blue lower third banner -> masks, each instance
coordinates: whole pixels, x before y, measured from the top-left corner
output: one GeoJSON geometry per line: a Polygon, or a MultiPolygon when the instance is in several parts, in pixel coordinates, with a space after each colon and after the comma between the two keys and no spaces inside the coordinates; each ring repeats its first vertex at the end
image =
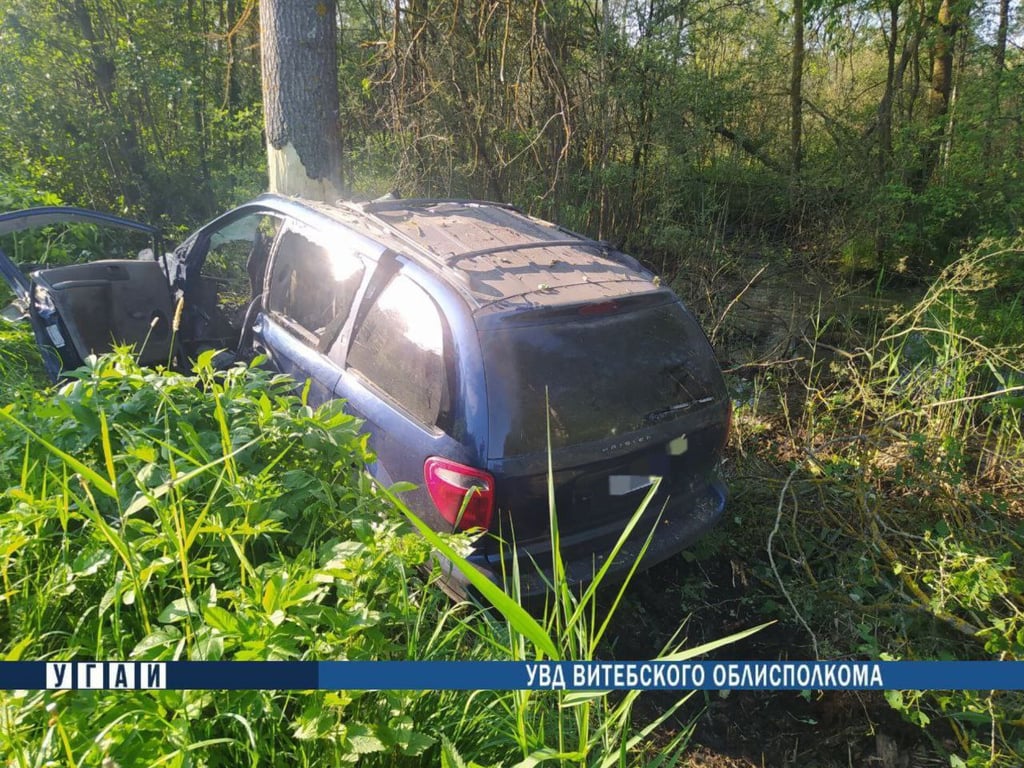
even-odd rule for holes
{"type": "Polygon", "coordinates": [[[61,661],[55,662],[0,662],[0,690],[91,689],[137,690],[182,689],[211,690],[550,690],[600,691],[605,690],[951,690],[1024,690],[1024,662],[1004,662],[718,661],[684,662],[671,661],[507,662],[384,661],[296,662],[155,662],[61,661]]]}

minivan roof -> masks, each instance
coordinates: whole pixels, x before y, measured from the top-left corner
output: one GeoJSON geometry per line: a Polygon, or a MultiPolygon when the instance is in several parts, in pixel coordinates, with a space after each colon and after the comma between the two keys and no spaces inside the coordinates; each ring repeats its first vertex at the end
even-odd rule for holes
{"type": "Polygon", "coordinates": [[[520,309],[600,301],[658,290],[652,275],[634,259],[608,245],[521,212],[505,204],[469,200],[399,199],[357,204],[341,202],[334,205],[302,201],[311,207],[438,271],[460,287],[474,305],[477,314],[520,309]]]}

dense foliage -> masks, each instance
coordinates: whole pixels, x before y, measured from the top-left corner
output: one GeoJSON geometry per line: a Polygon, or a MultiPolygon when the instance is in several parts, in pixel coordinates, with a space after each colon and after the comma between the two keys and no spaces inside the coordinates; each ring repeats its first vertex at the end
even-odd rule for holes
{"type": "MultiPolygon", "coordinates": [[[[354,195],[375,195],[396,188],[407,194],[479,196],[511,201],[595,235],[617,238],[674,273],[684,259],[738,235],[831,247],[848,267],[934,273],[971,237],[1012,234],[1022,222],[1024,129],[1017,7],[1004,0],[995,7],[951,0],[921,3],[836,0],[783,4],[607,0],[523,4],[504,0],[389,3],[340,1],[338,47],[346,180],[354,195]]],[[[265,187],[259,78],[258,13],[240,0],[176,3],[147,0],[4,0],[0,5],[0,94],[0,176],[27,182],[80,204],[124,210],[175,225],[195,223],[265,187]]]]}
{"type": "MultiPolygon", "coordinates": [[[[253,369],[217,375],[203,362],[196,377],[144,372],[124,356],[102,360],[54,397],[23,393],[4,411],[0,473],[7,489],[0,518],[4,598],[0,620],[7,658],[262,659],[403,658],[412,618],[433,602],[422,581],[411,577],[427,558],[424,541],[403,527],[365,485],[361,468],[367,454],[355,420],[335,408],[314,412],[299,405],[288,381],[253,369]]],[[[3,752],[18,764],[38,764],[52,758],[92,762],[110,758],[120,765],[180,764],[209,753],[211,764],[239,764],[258,752],[272,761],[332,733],[333,748],[314,747],[337,760],[363,752],[416,755],[436,742],[422,733],[436,702],[419,711],[416,694],[294,696],[269,692],[241,694],[226,699],[199,692],[169,692],[164,694],[114,697],[22,693],[3,697],[3,752]]]]}
{"type": "MultiPolygon", "coordinates": [[[[1024,320],[1024,116],[1020,4],[933,0],[794,0],[782,3],[646,0],[338,2],[338,53],[345,182],[355,198],[387,193],[498,198],[624,246],[654,265],[702,317],[727,369],[737,411],[728,462],[731,521],[694,554],[727,564],[750,622],[778,618],[803,645],[775,648],[773,656],[1021,659],[1024,644],[1024,486],[1024,320]]],[[[139,370],[125,354],[102,360],[59,393],[39,393],[38,358],[23,332],[0,327],[0,399],[15,404],[0,421],[0,651],[6,657],[291,658],[521,658],[527,643],[521,629],[450,607],[428,583],[426,546],[356,470],[366,455],[353,423],[334,407],[313,413],[279,380],[259,370],[189,376],[139,370]]],[[[257,11],[254,0],[0,0],[0,210],[61,202],[127,213],[173,228],[194,225],[265,188],[257,11]]],[[[460,696],[395,692],[215,695],[199,692],[96,697],[24,692],[0,697],[0,750],[15,764],[193,764],[463,761],[614,758],[616,745],[631,743],[632,698],[588,704],[526,694],[460,696]]],[[[1019,766],[1024,760],[1024,703],[1017,693],[890,692],[887,704],[921,735],[929,754],[871,755],[879,763],[1019,766]]],[[[20,262],[52,263],[114,253],[87,227],[6,237],[1,245],[20,262]]],[[[674,637],[681,615],[700,608],[700,579],[654,585],[669,622],[654,621],[655,609],[619,599],[649,637],[674,637]]],[[[591,626],[564,625],[575,609],[561,615],[557,650],[564,655],[611,654],[633,627],[612,624],[600,645],[592,642],[610,606],[590,604],[591,626]]],[[[655,741],[673,747],[690,733],[660,707],[655,741]]],[[[786,709],[757,738],[794,720],[786,709]]]]}
{"type": "MultiPolygon", "coordinates": [[[[94,360],[56,393],[34,391],[32,343],[24,334],[5,333],[5,347],[21,351],[4,359],[7,402],[0,412],[0,580],[0,659],[275,660],[428,660],[594,658],[608,622],[593,622],[593,598],[566,591],[543,625],[503,594],[496,595],[494,614],[451,604],[436,584],[430,542],[457,563],[462,539],[418,532],[365,472],[366,436],[337,401],[313,411],[294,393],[295,382],[257,368],[211,369],[212,352],[198,360],[194,377],[138,368],[128,349],[94,360]]],[[[642,730],[631,719],[637,691],[618,698],[518,692],[344,691],[290,692],[263,690],[242,692],[187,691],[131,692],[21,691],[0,693],[0,749],[12,765],[110,765],[367,764],[499,764],[517,755],[527,766],[548,758],[619,763],[677,709],[672,706],[642,730]]],[[[686,730],[662,742],[675,750],[686,744],[686,730]]],[[[710,650],[671,648],[681,660],[710,650]]]]}
{"type": "MultiPolygon", "coordinates": [[[[813,315],[807,359],[771,367],[770,373],[741,380],[733,439],[738,463],[733,510],[747,526],[733,534],[737,554],[760,549],[768,558],[750,558],[750,571],[773,588],[758,593],[761,611],[797,622],[813,656],[828,658],[853,654],[893,660],[976,659],[1020,660],[1024,655],[1024,484],[1024,350],[1019,303],[1024,294],[1020,270],[1024,241],[986,242],[948,266],[922,296],[887,313],[813,315]],[[828,343],[842,339],[843,350],[828,343]]],[[[909,722],[920,727],[951,766],[1014,766],[1024,760],[1024,696],[1008,691],[890,691],[885,698],[909,722]]]]}

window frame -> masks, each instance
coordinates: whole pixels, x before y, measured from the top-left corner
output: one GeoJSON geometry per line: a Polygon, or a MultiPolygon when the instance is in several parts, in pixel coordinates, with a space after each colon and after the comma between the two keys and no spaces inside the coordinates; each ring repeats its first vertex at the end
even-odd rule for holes
{"type": "MultiPolygon", "coordinates": [[[[362,303],[367,286],[376,270],[376,263],[372,256],[360,248],[362,238],[355,237],[347,230],[342,228],[329,232],[330,236],[316,227],[287,216],[278,233],[266,266],[261,303],[266,315],[306,345],[322,354],[326,354],[344,334],[362,303]],[[282,256],[281,248],[290,233],[304,238],[324,251],[330,259],[334,254],[355,259],[360,264],[361,274],[343,323],[328,323],[322,335],[318,335],[281,310],[272,309],[270,305],[270,294],[274,270],[282,256]]],[[[338,365],[343,365],[343,361],[335,361],[338,365]]]]}
{"type": "MultiPolygon", "coordinates": [[[[210,320],[205,311],[197,311],[197,306],[224,314],[219,303],[211,308],[202,300],[203,280],[216,282],[222,279],[208,274],[209,260],[212,251],[224,243],[214,244],[213,239],[220,233],[246,219],[255,217],[276,220],[277,226],[276,231],[267,244],[268,253],[262,272],[262,292],[254,293],[250,284],[247,305],[251,306],[255,302],[262,304],[266,291],[266,283],[269,265],[278,241],[288,222],[287,215],[271,206],[249,204],[232,210],[206,224],[178,247],[174,253],[174,274],[171,281],[172,292],[184,301],[183,339],[191,343],[208,339],[207,330],[210,320]],[[201,333],[197,331],[200,323],[204,326],[201,333]]],[[[225,316],[227,324],[239,333],[240,341],[246,336],[244,327],[234,328],[225,316]]],[[[247,264],[242,264],[241,269],[247,273],[247,264]]],[[[220,298],[219,288],[216,295],[220,298]]]]}
{"type": "MultiPolygon", "coordinates": [[[[339,336],[334,348],[344,343],[344,357],[341,364],[345,373],[354,376],[362,384],[378,396],[390,407],[399,412],[422,429],[436,435],[449,432],[454,416],[457,387],[455,378],[458,367],[454,361],[455,347],[449,322],[442,305],[420,281],[396,259],[386,266],[382,263],[361,298],[358,312],[353,314],[346,337],[339,336]],[[426,421],[365,372],[353,366],[350,360],[350,353],[355,339],[363,327],[370,314],[377,306],[379,300],[394,282],[403,278],[421,292],[437,313],[441,329],[441,369],[444,377],[437,416],[431,421],[426,421]]],[[[332,359],[335,350],[332,346],[332,359]]]]}

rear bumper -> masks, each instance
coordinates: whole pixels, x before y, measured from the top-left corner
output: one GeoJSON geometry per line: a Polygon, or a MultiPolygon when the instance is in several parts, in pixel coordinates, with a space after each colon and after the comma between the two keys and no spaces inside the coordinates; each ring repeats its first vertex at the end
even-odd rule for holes
{"type": "MultiPolygon", "coordinates": [[[[656,498],[648,507],[635,529],[619,551],[604,577],[607,582],[622,581],[640,557],[639,571],[648,568],[682,551],[708,533],[723,517],[728,492],[721,480],[714,476],[709,482],[668,500],[656,498]],[[653,525],[656,529],[646,550],[644,546],[653,525]]],[[[588,584],[607,561],[627,521],[623,520],[620,524],[569,537],[561,543],[562,558],[569,584],[588,584]]],[[[520,574],[518,594],[525,599],[537,598],[549,592],[551,580],[551,547],[548,543],[519,547],[516,552],[520,574]]],[[[496,584],[515,594],[511,583],[513,567],[512,556],[482,555],[470,556],[470,563],[496,584]]],[[[463,574],[443,559],[442,587],[456,597],[478,596],[463,574]]]]}

